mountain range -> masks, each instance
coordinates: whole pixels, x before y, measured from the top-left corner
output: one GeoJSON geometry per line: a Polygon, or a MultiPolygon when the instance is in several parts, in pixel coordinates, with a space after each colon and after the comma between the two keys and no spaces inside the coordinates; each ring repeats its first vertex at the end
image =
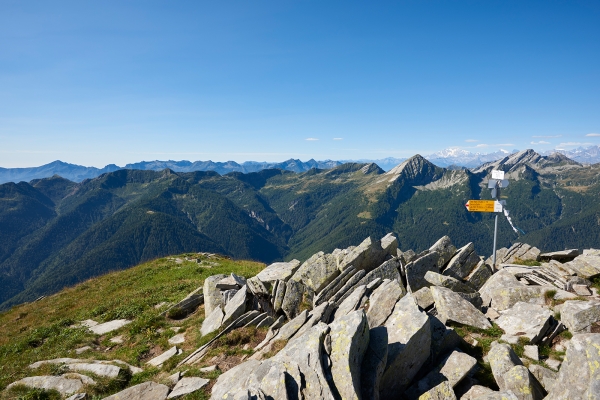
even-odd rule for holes
{"type": "MultiPolygon", "coordinates": [[[[35,179],[41,179],[51,177],[55,175],[77,182],[97,177],[105,173],[123,169],[147,170],[160,171],[167,168],[177,172],[213,171],[222,175],[233,172],[251,173],[266,169],[279,169],[295,172],[305,172],[313,168],[320,169],[330,169],[346,163],[375,163],[386,172],[406,159],[390,157],[388,158],[373,160],[369,159],[351,160],[331,160],[317,161],[313,159],[304,162],[298,159],[290,159],[283,162],[265,162],[247,161],[240,164],[234,161],[221,162],[205,161],[162,161],[158,160],[133,163],[120,167],[114,164],[109,164],[103,168],[89,167],[66,163],[58,160],[38,167],[20,168],[0,168],[0,183],[28,181],[35,179]]],[[[474,168],[485,163],[499,160],[518,151],[501,150],[490,153],[474,153],[458,148],[449,148],[423,157],[438,166],[454,169],[459,168],[474,168]]],[[[591,146],[586,148],[581,147],[570,151],[562,150],[550,150],[541,154],[548,155],[558,152],[577,162],[585,164],[592,164],[600,162],[600,146],[591,146]]]]}
{"type": "MultiPolygon", "coordinates": [[[[528,149],[472,169],[450,169],[439,167],[419,155],[413,156],[386,172],[374,163],[348,163],[327,169],[312,169],[299,173],[276,169],[265,169],[252,173],[231,172],[223,176],[213,171],[177,172],[167,168],[161,171],[124,169],[108,172],[96,178],[75,182],[57,176],[18,183],[4,183],[0,188],[0,309],[28,301],[108,271],[124,269],[144,261],[171,254],[195,251],[214,252],[240,259],[258,260],[264,262],[295,258],[303,260],[319,250],[328,252],[358,243],[367,236],[381,237],[395,231],[402,249],[422,250],[443,235],[449,235],[458,246],[473,241],[479,254],[490,254],[493,234],[493,215],[467,212],[464,206],[467,200],[490,198],[486,182],[491,169],[505,170],[511,185],[502,192],[514,223],[527,235],[520,239],[544,249],[597,246],[600,239],[600,164],[582,165],[561,154],[543,156],[528,149]]],[[[508,246],[519,237],[504,218],[500,218],[498,246],[508,246]]]]}

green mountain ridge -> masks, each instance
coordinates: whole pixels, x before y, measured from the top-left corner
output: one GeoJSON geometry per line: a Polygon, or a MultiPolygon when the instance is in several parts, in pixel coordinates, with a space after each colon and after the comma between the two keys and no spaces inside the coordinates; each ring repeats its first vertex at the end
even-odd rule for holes
{"type": "Polygon", "coordinates": [[[58,177],[0,185],[0,302],[0,309],[28,301],[109,271],[120,270],[166,255],[202,251],[269,263],[277,260],[297,258],[303,260],[320,250],[327,252],[359,243],[368,235],[379,237],[394,231],[402,249],[423,250],[439,237],[449,235],[458,246],[473,242],[479,254],[490,254],[493,234],[493,214],[468,213],[463,205],[468,199],[490,198],[487,181],[491,169],[505,170],[511,185],[502,192],[515,224],[528,234],[519,238],[502,215],[499,219],[499,247],[508,246],[518,238],[544,250],[597,246],[600,238],[600,164],[583,166],[563,156],[541,156],[530,149],[471,170],[451,170],[438,167],[417,154],[386,173],[375,164],[347,163],[332,169],[296,173],[274,169],[246,174],[234,172],[222,176],[214,172],[191,172],[119,170],[77,183],[58,177]]]}

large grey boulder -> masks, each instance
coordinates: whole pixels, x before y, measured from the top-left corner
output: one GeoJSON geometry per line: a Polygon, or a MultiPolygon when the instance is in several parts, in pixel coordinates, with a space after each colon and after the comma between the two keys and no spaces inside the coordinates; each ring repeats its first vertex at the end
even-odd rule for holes
{"type": "Polygon", "coordinates": [[[573,260],[562,265],[566,268],[568,268],[576,272],[576,275],[582,278],[589,279],[600,275],[600,256],[594,255],[580,255],[573,260]]]}
{"type": "Polygon", "coordinates": [[[488,279],[490,279],[493,274],[491,267],[484,262],[485,261],[480,261],[470,274],[465,278],[465,281],[477,290],[481,289],[488,279]]]}
{"type": "Polygon", "coordinates": [[[501,316],[494,322],[508,335],[517,336],[522,336],[528,338],[532,344],[536,344],[543,338],[550,327],[553,317],[553,313],[547,308],[543,306],[521,302],[517,302],[515,306],[507,310],[501,312],[501,316]]]}
{"type": "Polygon", "coordinates": [[[418,308],[411,295],[405,295],[396,305],[392,313],[384,325],[388,331],[388,355],[387,364],[380,385],[380,397],[385,400],[390,399],[395,399],[410,383],[421,367],[427,360],[430,354],[431,338],[430,324],[428,316],[418,308]]]}
{"type": "Polygon", "coordinates": [[[444,275],[451,276],[457,279],[463,279],[467,277],[481,260],[475,251],[473,243],[468,243],[468,244],[459,249],[454,256],[448,263],[442,274],[444,275]]]}
{"type": "Polygon", "coordinates": [[[492,326],[483,313],[476,308],[469,302],[456,293],[448,289],[439,287],[432,287],[431,290],[438,313],[438,318],[445,324],[449,321],[455,322],[460,324],[472,326],[481,329],[490,329],[492,326]]]}
{"type": "Polygon", "coordinates": [[[350,313],[333,322],[330,326],[331,353],[330,355],[331,365],[330,369],[333,381],[340,396],[345,399],[361,399],[361,366],[363,361],[364,355],[369,343],[369,328],[367,320],[363,310],[359,310],[350,313]]]}
{"type": "Polygon", "coordinates": [[[488,360],[494,377],[501,391],[502,390],[507,390],[507,385],[504,378],[505,374],[514,367],[519,365],[523,366],[523,363],[508,344],[493,343],[488,355],[488,360]]]}
{"type": "Polygon", "coordinates": [[[300,306],[303,300],[303,297],[306,290],[306,287],[300,282],[290,279],[285,285],[285,292],[281,307],[288,319],[292,319],[297,316],[300,311],[300,306]]]}
{"type": "Polygon", "coordinates": [[[298,269],[300,266],[300,260],[294,260],[287,262],[278,262],[271,264],[256,275],[257,278],[264,283],[270,286],[274,284],[274,282],[278,280],[285,281],[289,280],[298,269]]]}
{"type": "Polygon", "coordinates": [[[429,250],[432,252],[437,252],[440,256],[438,260],[438,268],[441,270],[452,258],[455,254],[457,249],[452,243],[448,236],[442,236],[435,244],[431,246],[429,250]]]}
{"type": "Polygon", "coordinates": [[[424,287],[413,293],[412,294],[418,306],[423,309],[427,309],[434,304],[434,300],[429,287],[424,287]]]}
{"type": "Polygon", "coordinates": [[[392,259],[382,263],[381,265],[369,272],[357,282],[355,286],[362,285],[367,285],[379,279],[384,280],[384,279],[395,280],[401,283],[401,278],[398,270],[401,265],[400,261],[397,259],[392,259]]]}
{"type": "Polygon", "coordinates": [[[104,400],[165,400],[170,390],[167,386],[150,381],[149,381],[126,389],[111,396],[105,398],[104,400]]]}
{"type": "MultiPolygon", "coordinates": [[[[250,393],[263,394],[265,399],[276,399],[301,398],[301,375],[297,364],[293,362],[286,363],[273,359],[265,361],[259,366],[253,370],[244,383],[243,388],[249,390],[250,393]]],[[[250,398],[263,398],[258,395],[258,397],[251,395],[250,398]]],[[[232,388],[235,390],[240,388],[232,388]]]]}
{"type": "Polygon", "coordinates": [[[350,294],[351,294],[354,289],[358,283],[360,281],[364,278],[366,274],[367,274],[365,270],[359,270],[351,276],[346,282],[337,292],[333,294],[329,300],[330,301],[338,305],[350,294]]]}
{"type": "Polygon", "coordinates": [[[565,302],[561,307],[560,311],[561,315],[561,321],[571,333],[579,333],[590,332],[591,326],[594,323],[600,321],[600,302],[596,301],[581,301],[571,300],[565,302]]]}
{"type": "Polygon", "coordinates": [[[243,286],[227,304],[224,309],[224,315],[223,319],[222,324],[226,326],[242,315],[243,315],[246,310],[246,305],[248,298],[247,287],[243,286]]]}
{"type": "Polygon", "coordinates": [[[217,306],[224,307],[223,300],[220,289],[216,287],[217,283],[228,276],[224,274],[219,274],[207,277],[204,282],[203,289],[205,312],[205,317],[209,316],[217,306]]]}
{"type": "Polygon", "coordinates": [[[369,332],[369,342],[368,347],[364,355],[361,370],[361,382],[360,382],[362,398],[377,400],[379,399],[380,383],[387,362],[388,342],[388,333],[386,327],[378,326],[380,327],[371,328],[369,332]]]}
{"type": "Polygon", "coordinates": [[[355,267],[351,266],[343,271],[331,282],[316,295],[313,300],[313,306],[316,307],[325,302],[331,299],[348,281],[358,271],[355,267]]]}
{"type": "Polygon", "coordinates": [[[559,251],[544,253],[539,255],[539,259],[543,261],[556,260],[560,262],[567,262],[572,260],[579,255],[579,249],[570,249],[568,250],[559,251]]]}
{"type": "Polygon", "coordinates": [[[301,265],[288,282],[293,281],[301,282],[302,284],[311,289],[314,293],[318,293],[337,276],[339,275],[340,271],[337,267],[336,259],[333,255],[320,252],[313,255],[301,265]]]}
{"type": "Polygon", "coordinates": [[[497,257],[497,260],[501,263],[507,263],[512,264],[519,260],[524,261],[538,261],[540,254],[540,250],[527,244],[517,242],[512,245],[501,257],[497,257]]]}
{"type": "Polygon", "coordinates": [[[350,266],[354,266],[358,270],[365,270],[368,272],[385,261],[389,254],[382,248],[381,241],[368,237],[358,246],[354,248],[347,254],[337,260],[337,267],[341,272],[350,266]]]}
{"type": "Polygon", "coordinates": [[[574,335],[569,344],[566,351],[566,356],[558,374],[558,377],[554,385],[547,398],[548,400],[569,399],[596,399],[600,398],[600,333],[594,333],[592,334],[584,334],[574,335]]]}
{"type": "Polygon", "coordinates": [[[519,400],[542,400],[545,394],[543,389],[534,377],[524,365],[516,365],[503,375],[505,390],[513,392],[519,400]]]}
{"type": "Polygon", "coordinates": [[[446,276],[432,271],[428,271],[425,275],[425,280],[432,285],[449,289],[455,292],[473,293],[476,291],[471,286],[460,281],[450,276],[446,276]]]}
{"type": "Polygon", "coordinates": [[[326,323],[329,322],[332,313],[334,308],[334,304],[330,302],[326,302],[317,307],[310,312],[308,319],[301,327],[292,337],[300,336],[304,334],[311,328],[315,325],[320,322],[326,323]]]}
{"type": "Polygon", "coordinates": [[[335,312],[334,316],[334,320],[340,318],[357,309],[360,304],[363,297],[367,293],[367,289],[366,285],[362,285],[357,287],[352,291],[351,295],[346,298],[339,306],[335,312]]]}
{"type": "Polygon", "coordinates": [[[492,292],[498,289],[512,287],[521,287],[524,285],[519,282],[515,276],[505,271],[501,270],[491,276],[479,290],[483,302],[483,306],[489,306],[492,300],[492,292]]]}
{"type": "Polygon", "coordinates": [[[396,280],[385,280],[378,288],[374,290],[369,299],[369,307],[367,313],[367,319],[370,327],[373,328],[382,325],[387,319],[392,312],[398,300],[406,294],[406,291],[400,282],[396,280]]]}
{"type": "Polygon", "coordinates": [[[79,379],[70,379],[58,376],[36,376],[32,377],[27,377],[12,383],[7,386],[7,390],[17,385],[21,385],[32,388],[47,390],[56,390],[64,396],[70,395],[82,389],[83,385],[82,381],[79,379]]]}
{"type": "Polygon", "coordinates": [[[515,286],[513,287],[497,288],[491,292],[491,297],[492,299],[491,306],[498,311],[506,310],[512,307],[519,302],[525,302],[533,304],[544,305],[546,302],[546,293],[550,291],[556,292],[556,288],[553,286],[515,286]]]}
{"type": "Polygon", "coordinates": [[[206,318],[203,322],[200,331],[203,336],[208,334],[220,328],[223,322],[224,314],[222,310],[221,311],[221,306],[216,306],[210,314],[206,318]]]}
{"type": "Polygon", "coordinates": [[[437,272],[439,271],[437,263],[440,255],[436,252],[430,252],[412,261],[405,266],[404,270],[405,270],[408,289],[411,293],[413,293],[424,287],[431,286],[425,279],[425,274],[429,271],[437,272]]]}
{"type": "Polygon", "coordinates": [[[419,397],[419,400],[456,400],[456,396],[452,388],[451,384],[447,381],[443,381],[419,397]]]}
{"type": "Polygon", "coordinates": [[[233,392],[232,394],[240,390],[245,389],[244,384],[245,382],[255,369],[259,367],[262,363],[261,361],[251,359],[234,367],[220,375],[217,380],[212,389],[211,395],[211,399],[218,400],[230,398],[233,399],[233,394],[231,397],[227,397],[228,393],[233,392]]]}
{"type": "Polygon", "coordinates": [[[396,237],[393,233],[390,232],[381,239],[381,246],[384,252],[389,256],[396,256],[397,252],[398,245],[398,241],[396,237]]]}
{"type": "Polygon", "coordinates": [[[207,385],[210,381],[206,379],[198,377],[185,377],[178,381],[173,390],[167,397],[169,399],[175,399],[194,392],[198,390],[207,385]]]}

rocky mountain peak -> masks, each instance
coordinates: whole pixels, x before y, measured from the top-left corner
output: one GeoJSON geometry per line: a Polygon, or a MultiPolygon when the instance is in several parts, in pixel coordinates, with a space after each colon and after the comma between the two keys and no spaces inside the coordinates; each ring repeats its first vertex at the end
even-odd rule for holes
{"type": "Polygon", "coordinates": [[[441,174],[442,169],[438,167],[420,155],[418,154],[406,160],[386,173],[389,177],[389,183],[397,180],[401,177],[410,181],[421,180],[427,176],[430,180],[441,174]]]}

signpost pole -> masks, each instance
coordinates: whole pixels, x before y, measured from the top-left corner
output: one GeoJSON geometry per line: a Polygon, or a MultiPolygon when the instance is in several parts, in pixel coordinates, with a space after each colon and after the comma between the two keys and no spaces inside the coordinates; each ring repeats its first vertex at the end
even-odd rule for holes
{"type": "Polygon", "coordinates": [[[497,231],[498,219],[498,215],[496,212],[495,221],[494,233],[493,248],[493,267],[495,270],[496,266],[496,249],[497,231]]]}

